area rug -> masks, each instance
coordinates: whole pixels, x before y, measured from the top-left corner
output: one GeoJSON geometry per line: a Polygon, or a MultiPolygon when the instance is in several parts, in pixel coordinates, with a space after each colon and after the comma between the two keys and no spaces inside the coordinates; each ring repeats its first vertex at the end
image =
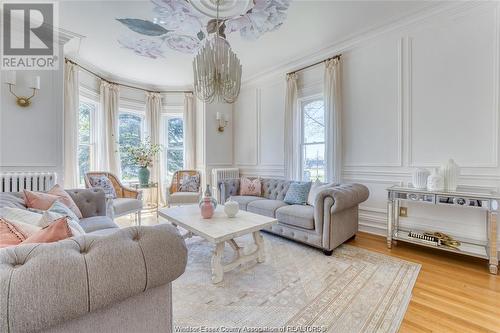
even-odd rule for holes
{"type": "MultiPolygon", "coordinates": [[[[420,269],[420,265],[347,245],[337,248],[329,258],[320,251],[270,234],[264,234],[266,250],[266,261],[260,264],[249,263],[236,270],[225,273],[223,282],[215,285],[211,283],[210,262],[213,246],[200,238],[194,238],[187,241],[189,256],[186,272],[173,283],[173,300],[174,332],[345,332],[397,332],[406,311],[414,284],[420,269]]],[[[250,243],[250,238],[240,238],[238,244],[250,243]]],[[[230,260],[232,252],[226,245],[226,255],[230,260]]],[[[253,249],[248,245],[248,252],[253,249]]]]}

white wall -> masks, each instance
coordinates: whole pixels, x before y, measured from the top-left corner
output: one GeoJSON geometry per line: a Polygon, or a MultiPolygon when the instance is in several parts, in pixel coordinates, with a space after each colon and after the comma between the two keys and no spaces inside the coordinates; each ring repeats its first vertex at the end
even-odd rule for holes
{"type": "MultiPolygon", "coordinates": [[[[360,218],[361,230],[384,234],[386,227],[386,188],[394,184],[403,184],[411,181],[411,172],[416,167],[436,167],[451,157],[463,168],[459,183],[469,189],[480,187],[497,190],[500,184],[499,147],[499,70],[500,3],[496,2],[460,4],[443,12],[427,13],[417,18],[385,28],[375,34],[363,36],[331,48],[317,59],[342,53],[343,65],[342,77],[343,91],[343,134],[344,154],[343,181],[362,183],[369,187],[371,194],[367,202],[361,205],[360,218]]],[[[245,174],[283,177],[283,123],[285,88],[284,72],[293,68],[283,68],[244,86],[235,108],[235,163],[245,174]]],[[[409,217],[401,222],[431,230],[436,225],[444,226],[444,231],[475,239],[484,239],[484,212],[462,209],[410,206],[409,217]]],[[[299,96],[321,92],[323,75],[322,65],[299,74],[299,96]]]]}
{"type": "MultiPolygon", "coordinates": [[[[0,71],[0,172],[7,171],[32,171],[57,172],[59,182],[63,183],[63,86],[64,64],[61,60],[58,70],[43,70],[39,71],[25,70],[16,71],[17,77],[17,84],[14,88],[15,93],[22,96],[30,96],[32,91],[27,88],[29,80],[36,76],[41,76],[41,88],[32,100],[32,104],[28,107],[21,107],[17,106],[15,97],[9,93],[9,87],[4,82],[5,71],[0,71]]],[[[59,59],[64,59],[62,55],[62,47],[60,47],[59,59]]]]}

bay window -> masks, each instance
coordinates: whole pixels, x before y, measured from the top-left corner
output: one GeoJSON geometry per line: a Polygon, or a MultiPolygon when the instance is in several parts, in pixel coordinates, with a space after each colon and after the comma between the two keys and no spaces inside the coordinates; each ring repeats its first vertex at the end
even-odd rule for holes
{"type": "Polygon", "coordinates": [[[78,164],[77,166],[79,178],[79,185],[84,186],[84,175],[88,172],[94,169],[95,157],[95,141],[96,121],[95,121],[98,108],[98,104],[93,100],[80,96],[79,112],[78,119],[78,164]]]}
{"type": "Polygon", "coordinates": [[[183,169],[184,161],[184,138],[183,119],[182,114],[167,114],[162,117],[162,121],[163,145],[164,149],[163,154],[165,169],[165,178],[169,180],[175,171],[183,169]]]}
{"type": "Polygon", "coordinates": [[[138,177],[138,170],[139,168],[128,151],[129,146],[130,147],[138,146],[144,138],[145,119],[144,114],[136,111],[128,110],[124,110],[120,109],[118,122],[119,128],[118,132],[119,136],[118,141],[120,149],[122,179],[126,181],[136,180],[138,177]]]}

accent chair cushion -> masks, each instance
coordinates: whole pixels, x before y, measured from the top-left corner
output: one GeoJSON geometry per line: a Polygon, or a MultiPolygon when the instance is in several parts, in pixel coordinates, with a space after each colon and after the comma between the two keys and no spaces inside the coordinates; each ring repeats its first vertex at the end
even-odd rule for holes
{"type": "Polygon", "coordinates": [[[90,217],[82,219],[81,219],[79,223],[85,232],[86,233],[92,233],[98,230],[107,229],[112,228],[119,229],[119,227],[110,217],[106,216],[92,216],[94,217],[90,217]]]}
{"type": "Polygon", "coordinates": [[[99,176],[90,176],[88,177],[91,187],[96,188],[100,188],[104,191],[107,198],[113,198],[113,199],[117,197],[115,189],[111,181],[108,177],[107,177],[103,175],[99,176]]]}
{"type": "Polygon", "coordinates": [[[59,197],[59,201],[71,210],[77,218],[78,221],[78,219],[83,217],[81,212],[80,210],[72,198],[60,185],[57,184],[51,188],[48,192],[50,194],[55,195],[59,197]]]}
{"type": "Polygon", "coordinates": [[[280,200],[274,200],[266,199],[264,200],[257,200],[250,202],[247,206],[247,211],[261,215],[272,217],[275,217],[275,213],[278,208],[283,207],[289,205],[284,202],[280,200]]]}
{"type": "Polygon", "coordinates": [[[251,202],[255,201],[266,200],[265,198],[253,196],[245,196],[239,195],[241,196],[231,196],[232,200],[233,200],[239,203],[239,208],[246,211],[247,209],[247,205],[251,202]]]}
{"type": "Polygon", "coordinates": [[[198,175],[190,176],[186,175],[181,179],[179,187],[179,192],[198,192],[200,187],[200,180],[198,175]]]}
{"type": "Polygon", "coordinates": [[[281,223],[308,230],[314,230],[314,207],[306,205],[290,205],[277,209],[276,213],[276,217],[279,223],[281,223]]]}
{"type": "Polygon", "coordinates": [[[244,177],[242,177],[240,181],[240,195],[243,196],[261,196],[262,190],[261,180],[258,178],[252,180],[248,178],[244,177]]]}
{"type": "Polygon", "coordinates": [[[306,205],[307,203],[309,193],[311,186],[310,182],[305,183],[303,182],[295,182],[291,183],[285,196],[284,201],[289,204],[306,205]]]}
{"type": "Polygon", "coordinates": [[[117,216],[123,215],[125,214],[134,212],[139,210],[143,208],[143,204],[142,200],[138,199],[130,198],[116,198],[114,199],[113,200],[113,204],[114,214],[117,216]]]}
{"type": "Polygon", "coordinates": [[[26,190],[24,190],[24,196],[26,207],[41,210],[47,210],[51,207],[53,203],[59,199],[59,196],[51,194],[39,192],[35,192],[26,190]]]}
{"type": "Polygon", "coordinates": [[[24,240],[25,240],[25,236],[14,226],[4,219],[0,219],[0,248],[18,245],[24,240]]]}
{"type": "Polygon", "coordinates": [[[200,193],[198,192],[177,192],[169,194],[168,201],[169,204],[196,204],[199,202],[200,198],[200,193]]]}
{"type": "Polygon", "coordinates": [[[32,243],[50,243],[65,239],[73,236],[73,235],[67,221],[67,217],[62,217],[48,226],[28,237],[21,244],[32,243]]]}

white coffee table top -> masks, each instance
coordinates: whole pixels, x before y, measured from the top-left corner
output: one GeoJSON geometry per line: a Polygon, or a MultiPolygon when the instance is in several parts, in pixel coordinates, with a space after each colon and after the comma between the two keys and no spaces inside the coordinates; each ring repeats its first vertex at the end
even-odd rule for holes
{"type": "Polygon", "coordinates": [[[198,205],[188,205],[179,207],[165,208],[159,210],[159,215],[164,218],[197,235],[202,237],[215,244],[257,231],[277,223],[277,219],[240,210],[235,218],[228,218],[223,211],[224,207],[222,205],[218,205],[212,219],[202,219],[198,205]]]}

